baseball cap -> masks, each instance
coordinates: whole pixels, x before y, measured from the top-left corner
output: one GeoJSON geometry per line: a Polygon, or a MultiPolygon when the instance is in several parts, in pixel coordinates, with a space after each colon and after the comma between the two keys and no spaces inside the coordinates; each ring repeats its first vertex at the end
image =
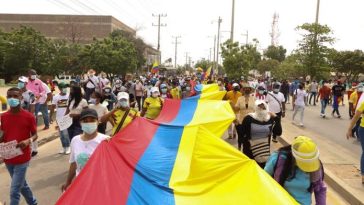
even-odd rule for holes
{"type": "Polygon", "coordinates": [[[159,90],[158,87],[152,87],[151,89],[151,93],[158,92],[159,94],[159,90]]]}
{"type": "Polygon", "coordinates": [[[20,76],[18,79],[18,81],[25,83],[29,82],[28,81],[28,78],[24,76],[20,76]]]}
{"type": "Polygon", "coordinates": [[[58,85],[59,88],[64,88],[68,87],[64,82],[60,82],[58,85]]]}
{"type": "Polygon", "coordinates": [[[160,88],[166,88],[168,86],[166,84],[162,84],[161,83],[160,88]]]}
{"type": "Polygon", "coordinates": [[[233,83],[232,87],[239,87],[239,84],[235,83],[233,83]]]}
{"type": "Polygon", "coordinates": [[[98,115],[96,111],[96,110],[90,108],[86,108],[82,110],[80,116],[80,120],[82,120],[87,117],[92,117],[96,119],[98,119],[98,115]]]}
{"type": "Polygon", "coordinates": [[[119,100],[124,99],[129,100],[129,94],[125,92],[119,92],[117,96],[117,100],[119,100]]]}
{"type": "Polygon", "coordinates": [[[292,144],[292,154],[294,157],[296,161],[297,166],[303,171],[306,172],[313,172],[317,171],[320,167],[319,155],[319,151],[317,145],[309,138],[305,136],[299,136],[297,137],[296,137],[292,144]]]}

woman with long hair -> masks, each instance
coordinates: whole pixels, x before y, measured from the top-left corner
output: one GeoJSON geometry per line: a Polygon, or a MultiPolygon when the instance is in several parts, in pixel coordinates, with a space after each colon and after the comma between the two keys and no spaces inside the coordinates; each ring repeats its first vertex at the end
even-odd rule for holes
{"type": "Polygon", "coordinates": [[[317,146],[310,138],[303,136],[298,136],[291,145],[281,148],[276,152],[273,153],[268,160],[264,169],[301,205],[312,205],[312,193],[315,194],[316,205],[326,205],[326,192],[327,188],[323,180],[324,174],[323,166],[319,158],[319,151],[317,146]]]}
{"type": "Polygon", "coordinates": [[[68,129],[69,136],[71,141],[73,137],[82,134],[81,123],[80,125],[79,119],[81,112],[83,109],[88,107],[88,104],[86,100],[82,98],[81,86],[74,86],[70,88],[70,97],[68,101],[67,112],[66,110],[66,115],[69,114],[69,115],[73,120],[72,124],[68,129]]]}

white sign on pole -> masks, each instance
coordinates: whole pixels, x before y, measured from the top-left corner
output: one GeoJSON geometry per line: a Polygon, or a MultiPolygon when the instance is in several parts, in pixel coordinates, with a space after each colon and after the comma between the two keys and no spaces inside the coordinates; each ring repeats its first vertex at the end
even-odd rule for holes
{"type": "Polygon", "coordinates": [[[21,149],[16,147],[17,143],[18,142],[14,140],[6,143],[0,143],[0,158],[6,159],[10,159],[23,154],[22,150],[21,149]]]}
{"type": "Polygon", "coordinates": [[[65,116],[57,118],[57,123],[60,131],[64,130],[68,128],[72,125],[73,120],[69,115],[65,115],[65,116]]]}

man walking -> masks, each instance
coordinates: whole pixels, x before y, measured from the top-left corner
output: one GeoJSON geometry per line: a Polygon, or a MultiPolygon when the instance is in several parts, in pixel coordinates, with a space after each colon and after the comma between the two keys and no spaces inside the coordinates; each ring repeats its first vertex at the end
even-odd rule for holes
{"type": "Polygon", "coordinates": [[[320,98],[321,104],[321,111],[320,115],[323,119],[324,118],[326,117],[325,112],[325,110],[329,102],[330,97],[331,93],[331,89],[329,88],[327,83],[324,80],[323,84],[324,85],[320,88],[318,96],[316,101],[318,102],[318,98],[320,98]]]}
{"type": "Polygon", "coordinates": [[[96,75],[96,72],[92,69],[90,69],[87,74],[86,80],[85,78],[83,82],[85,85],[85,98],[87,102],[90,100],[90,97],[93,92],[98,91],[99,91],[99,81],[98,77],[94,76],[96,75]]]}
{"type": "Polygon", "coordinates": [[[314,106],[316,106],[316,99],[318,88],[318,84],[315,80],[311,83],[310,88],[310,92],[311,94],[309,99],[309,103],[311,106],[311,101],[312,97],[314,97],[313,102],[314,106]]]}
{"type": "Polygon", "coordinates": [[[273,91],[269,92],[268,93],[265,100],[267,102],[269,109],[269,111],[276,114],[276,116],[274,119],[273,134],[272,141],[276,143],[277,141],[277,136],[281,136],[282,134],[281,118],[286,116],[285,115],[285,98],[283,93],[279,92],[280,90],[280,84],[278,83],[274,83],[272,87],[273,91]]]}
{"type": "Polygon", "coordinates": [[[343,99],[343,96],[345,89],[340,80],[338,80],[336,86],[335,84],[332,88],[333,102],[332,104],[333,108],[332,115],[334,118],[336,112],[338,118],[342,118],[341,117],[339,110],[339,107],[340,103],[343,99]]]}
{"type": "Polygon", "coordinates": [[[10,205],[18,205],[20,201],[20,194],[22,194],[28,205],[36,205],[37,201],[34,196],[25,178],[27,169],[31,158],[31,150],[30,148],[31,142],[37,140],[37,134],[35,118],[31,113],[21,108],[21,90],[18,88],[10,88],[7,92],[7,99],[11,109],[1,116],[1,129],[4,135],[0,138],[0,142],[5,142],[5,143],[14,141],[17,143],[16,147],[22,150],[22,154],[4,160],[7,169],[11,177],[10,194],[10,205]]]}

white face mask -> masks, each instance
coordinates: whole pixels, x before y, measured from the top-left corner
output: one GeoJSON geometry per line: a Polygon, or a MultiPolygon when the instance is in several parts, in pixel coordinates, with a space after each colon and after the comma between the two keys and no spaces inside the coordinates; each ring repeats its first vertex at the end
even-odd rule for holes
{"type": "Polygon", "coordinates": [[[31,79],[34,80],[36,79],[37,75],[31,75],[31,79]]]}
{"type": "Polygon", "coordinates": [[[255,111],[255,112],[257,119],[257,120],[262,121],[266,121],[268,115],[268,111],[267,110],[259,109],[255,111]]]}

